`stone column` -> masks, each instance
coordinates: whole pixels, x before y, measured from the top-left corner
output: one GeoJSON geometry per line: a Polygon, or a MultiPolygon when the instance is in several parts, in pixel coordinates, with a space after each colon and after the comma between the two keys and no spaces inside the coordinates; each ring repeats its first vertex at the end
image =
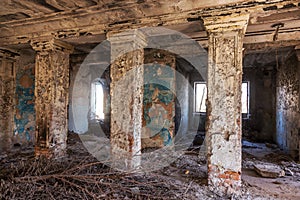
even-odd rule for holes
{"type": "Polygon", "coordinates": [[[63,156],[65,153],[68,128],[67,117],[68,94],[69,82],[69,55],[72,51],[74,47],[52,38],[42,40],[32,41],[31,45],[36,52],[35,71],[35,110],[36,114],[35,145],[35,152],[36,156],[43,155],[47,157],[53,157],[55,158],[63,156]]]}
{"type": "Polygon", "coordinates": [[[249,18],[248,14],[233,15],[220,17],[210,17],[204,18],[204,24],[208,33],[209,40],[208,59],[209,57],[207,86],[208,90],[206,135],[207,139],[208,163],[208,184],[211,190],[222,195],[229,195],[233,193],[239,193],[241,182],[241,127],[241,96],[242,74],[242,55],[243,39],[249,18]]]}
{"type": "Polygon", "coordinates": [[[14,124],[15,102],[15,64],[18,54],[5,50],[0,50],[0,151],[8,151],[10,148],[13,135],[14,124]]]}
{"type": "Polygon", "coordinates": [[[144,73],[143,62],[144,64],[144,47],[147,45],[143,34],[137,30],[126,31],[126,32],[108,36],[111,46],[111,68],[110,72],[111,78],[111,133],[110,137],[111,143],[111,153],[114,166],[122,170],[131,170],[138,169],[141,163],[141,136],[142,128],[143,106],[143,95],[144,73]]]}

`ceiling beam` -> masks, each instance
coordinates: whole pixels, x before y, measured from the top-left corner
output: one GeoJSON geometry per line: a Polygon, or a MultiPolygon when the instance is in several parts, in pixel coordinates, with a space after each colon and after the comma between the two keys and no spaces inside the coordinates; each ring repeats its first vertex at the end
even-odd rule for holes
{"type": "Polygon", "coordinates": [[[266,8],[274,6],[279,9],[289,4],[297,5],[298,0],[255,0],[250,2],[242,0],[230,0],[216,1],[220,4],[215,8],[209,7],[211,1],[202,1],[184,0],[179,2],[171,3],[165,0],[155,2],[146,0],[141,3],[136,3],[136,1],[131,1],[124,3],[123,1],[117,2],[109,7],[103,7],[93,6],[72,11],[68,11],[51,14],[46,15],[42,17],[26,19],[17,21],[0,23],[0,44],[5,46],[13,44],[28,43],[32,38],[48,36],[53,36],[59,39],[74,37],[80,37],[86,35],[95,35],[104,34],[107,32],[116,32],[128,29],[138,28],[147,26],[151,27],[171,25],[188,22],[193,19],[198,20],[205,16],[218,14],[225,15],[234,12],[264,11],[266,8]],[[231,3],[228,5],[223,5],[223,3],[231,3]]]}

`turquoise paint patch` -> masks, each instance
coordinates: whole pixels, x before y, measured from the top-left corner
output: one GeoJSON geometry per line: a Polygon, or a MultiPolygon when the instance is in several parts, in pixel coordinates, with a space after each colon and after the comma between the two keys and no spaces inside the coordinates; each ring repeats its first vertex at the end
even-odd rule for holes
{"type": "Polygon", "coordinates": [[[24,138],[28,141],[31,141],[35,128],[32,124],[31,126],[30,123],[35,120],[34,99],[34,84],[29,88],[25,88],[20,84],[20,80],[23,75],[25,74],[29,76],[33,81],[35,79],[34,74],[32,74],[32,70],[31,68],[26,70],[22,70],[22,73],[17,73],[16,80],[16,96],[17,102],[16,109],[18,113],[16,114],[19,116],[14,116],[15,125],[15,129],[14,132],[24,138]]]}
{"type": "Polygon", "coordinates": [[[162,106],[163,104],[166,106],[171,103],[174,103],[175,96],[172,91],[174,86],[174,71],[170,67],[166,66],[162,66],[157,64],[150,65],[152,66],[146,65],[145,70],[144,82],[146,83],[144,86],[144,95],[143,99],[144,111],[144,119],[146,123],[147,128],[151,129],[151,138],[158,135],[163,142],[164,146],[171,146],[173,143],[171,134],[169,128],[173,122],[172,119],[168,119],[169,114],[167,110],[162,106]]]}
{"type": "Polygon", "coordinates": [[[160,136],[163,140],[164,146],[172,146],[172,144],[173,144],[171,135],[168,129],[164,128],[163,128],[160,133],[160,136]]]}

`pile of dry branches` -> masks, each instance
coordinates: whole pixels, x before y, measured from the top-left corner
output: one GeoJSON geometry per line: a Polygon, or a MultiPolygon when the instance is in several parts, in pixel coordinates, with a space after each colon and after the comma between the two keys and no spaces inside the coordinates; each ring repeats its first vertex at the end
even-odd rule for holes
{"type": "Polygon", "coordinates": [[[180,192],[175,185],[153,174],[132,174],[117,172],[97,161],[89,156],[85,157],[78,157],[77,159],[58,161],[49,160],[41,158],[37,159],[31,158],[25,161],[19,161],[15,163],[11,163],[10,166],[0,167],[0,199],[178,199],[180,192]]]}

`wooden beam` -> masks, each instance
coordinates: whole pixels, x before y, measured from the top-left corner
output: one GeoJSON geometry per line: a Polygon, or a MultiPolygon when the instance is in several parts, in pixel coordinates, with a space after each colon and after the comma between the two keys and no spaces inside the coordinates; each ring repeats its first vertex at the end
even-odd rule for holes
{"type": "Polygon", "coordinates": [[[10,22],[6,22],[0,23],[0,44],[4,45],[27,43],[33,38],[47,36],[54,36],[58,38],[79,37],[86,34],[94,35],[114,31],[123,31],[127,29],[138,28],[147,26],[154,27],[164,25],[173,25],[187,22],[191,19],[201,19],[202,16],[213,15],[224,15],[236,12],[263,11],[263,9],[275,5],[279,8],[285,5],[299,2],[296,0],[284,0],[254,1],[250,2],[241,0],[231,0],[219,1],[216,8],[208,7],[212,5],[206,1],[201,1],[185,0],[178,3],[170,3],[165,0],[159,2],[152,2],[136,3],[136,1],[125,2],[117,2],[109,6],[92,6],[88,8],[77,9],[76,11],[67,11],[47,14],[42,17],[38,17],[10,22]],[[220,2],[230,3],[229,5],[225,5],[220,2]]]}

